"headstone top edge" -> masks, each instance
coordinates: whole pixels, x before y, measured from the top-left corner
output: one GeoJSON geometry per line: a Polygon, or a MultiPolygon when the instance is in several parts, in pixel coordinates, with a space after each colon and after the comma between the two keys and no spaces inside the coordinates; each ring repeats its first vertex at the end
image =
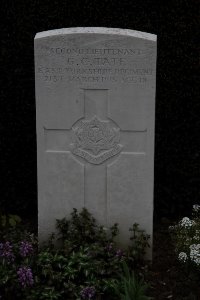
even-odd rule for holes
{"type": "Polygon", "coordinates": [[[104,34],[117,35],[128,36],[133,37],[155,41],[157,40],[157,35],[149,33],[137,31],[129,29],[114,28],[98,27],[76,27],[72,28],[65,28],[50,30],[36,33],[35,39],[38,39],[45,38],[57,35],[77,34],[84,33],[104,34]]]}

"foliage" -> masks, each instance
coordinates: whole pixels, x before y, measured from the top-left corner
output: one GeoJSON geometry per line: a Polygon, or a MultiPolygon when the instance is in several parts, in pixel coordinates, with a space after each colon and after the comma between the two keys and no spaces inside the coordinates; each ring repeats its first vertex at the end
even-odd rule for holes
{"type": "Polygon", "coordinates": [[[178,224],[169,227],[172,239],[175,246],[175,250],[177,257],[180,262],[187,270],[197,274],[199,277],[200,273],[200,205],[193,205],[192,218],[184,217],[178,224]]]}
{"type": "Polygon", "coordinates": [[[143,263],[146,252],[145,252],[148,247],[150,247],[148,240],[150,239],[150,235],[146,234],[144,230],[140,230],[139,228],[139,224],[135,223],[134,223],[132,227],[129,230],[132,234],[130,238],[130,239],[132,242],[130,247],[129,248],[129,259],[133,267],[135,268],[139,266],[143,263]]]}
{"type": "Polygon", "coordinates": [[[10,214],[6,215],[7,214],[1,214],[0,212],[0,229],[1,231],[6,230],[10,227],[14,228],[21,222],[21,218],[17,215],[10,214]]]}
{"type": "Polygon", "coordinates": [[[25,282],[21,278],[28,275],[27,280],[32,278],[32,271],[29,271],[29,265],[33,263],[33,258],[37,248],[36,247],[37,243],[35,238],[33,234],[31,234],[25,230],[22,230],[21,222],[21,218],[19,216],[10,214],[6,215],[1,213],[0,218],[0,292],[0,296],[6,299],[13,299],[13,294],[17,296],[21,294],[21,287],[25,282]],[[26,273],[27,270],[27,274],[23,274],[24,271],[26,273]],[[22,281],[20,283],[20,276],[22,281]]]}
{"type": "MultiPolygon", "coordinates": [[[[85,208],[80,213],[74,208],[70,219],[57,220],[58,235],[53,234],[46,245],[38,250],[36,238],[31,234],[26,231],[22,231],[21,227],[8,230],[6,236],[5,232],[1,234],[0,253],[0,289],[4,298],[9,300],[15,292],[15,299],[46,300],[69,299],[67,300],[98,299],[102,298],[112,300],[117,299],[113,287],[120,286],[121,274],[124,262],[132,261],[136,262],[137,259],[141,259],[144,252],[144,248],[147,244],[145,233],[139,230],[138,225],[133,225],[134,230],[133,247],[127,251],[119,248],[114,240],[118,233],[118,227],[116,223],[112,228],[107,228],[97,225],[95,220],[85,208]]],[[[144,288],[143,282],[135,280],[135,284],[144,288]]],[[[133,285],[128,286],[128,282],[124,281],[128,289],[133,285]]]]}
{"type": "Polygon", "coordinates": [[[69,221],[65,218],[61,220],[57,220],[57,227],[60,233],[60,238],[68,249],[70,246],[70,251],[74,249],[74,250],[79,248],[81,244],[90,245],[94,243],[98,243],[99,245],[103,243],[104,246],[113,241],[113,239],[117,236],[119,232],[117,223],[109,229],[105,227],[97,225],[96,221],[87,210],[88,209],[83,208],[83,209],[79,214],[76,208],[71,214],[71,218],[69,221]]]}
{"type": "Polygon", "coordinates": [[[120,299],[123,300],[149,300],[153,298],[151,298],[146,296],[146,290],[147,290],[149,286],[145,283],[143,279],[138,279],[133,271],[131,273],[125,261],[123,263],[123,275],[121,275],[121,280],[119,284],[114,286],[115,291],[116,295],[120,295],[120,299]]]}
{"type": "Polygon", "coordinates": [[[20,298],[23,288],[24,290],[28,287],[31,287],[34,283],[32,271],[30,265],[34,265],[34,258],[36,254],[37,250],[36,245],[37,245],[33,235],[26,232],[20,232],[16,229],[16,238],[14,232],[11,234],[9,231],[8,236],[9,240],[1,240],[0,245],[0,295],[5,299],[13,299],[14,293],[16,299],[20,298]]]}

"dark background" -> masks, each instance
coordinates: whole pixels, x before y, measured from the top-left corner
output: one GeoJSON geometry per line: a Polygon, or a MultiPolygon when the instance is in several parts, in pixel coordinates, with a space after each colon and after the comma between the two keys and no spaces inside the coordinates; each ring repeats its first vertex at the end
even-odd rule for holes
{"type": "Polygon", "coordinates": [[[158,38],[156,118],[155,171],[155,217],[157,221],[163,217],[177,218],[184,215],[188,215],[193,204],[200,202],[200,109],[198,70],[198,38],[199,23],[198,18],[199,0],[152,1],[146,0],[135,1],[131,0],[108,1],[100,0],[96,3],[91,0],[40,0],[29,0],[17,1],[1,0],[1,50],[2,54],[0,63],[2,82],[1,86],[0,143],[0,209],[9,213],[17,213],[28,217],[37,215],[36,133],[35,122],[34,65],[33,39],[37,32],[65,27],[90,26],[118,27],[142,31],[157,34],[158,38]]]}

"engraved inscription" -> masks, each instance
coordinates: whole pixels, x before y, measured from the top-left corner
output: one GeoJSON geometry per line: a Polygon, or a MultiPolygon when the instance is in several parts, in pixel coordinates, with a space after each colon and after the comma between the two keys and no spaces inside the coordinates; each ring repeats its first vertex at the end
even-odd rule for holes
{"type": "Polygon", "coordinates": [[[44,67],[40,67],[36,70],[41,76],[44,80],[46,82],[56,83],[61,82],[78,82],[76,83],[93,82],[115,82],[126,83],[139,84],[143,84],[147,83],[149,77],[151,77],[154,71],[150,68],[128,68],[130,69],[122,68],[117,68],[113,69],[107,68],[74,68],[64,67],[54,68],[44,67]]]}
{"type": "Polygon", "coordinates": [[[113,83],[128,84],[145,85],[150,83],[154,71],[151,66],[151,55],[150,51],[144,51],[144,49],[129,49],[123,48],[119,49],[109,48],[103,49],[87,48],[79,48],[53,47],[46,50],[45,55],[48,55],[58,57],[58,60],[63,61],[56,66],[41,65],[37,67],[37,72],[41,79],[45,81],[48,84],[63,84],[66,82],[74,82],[79,84],[90,83],[113,83]]]}
{"type": "Polygon", "coordinates": [[[140,55],[142,54],[142,50],[140,49],[125,49],[127,48],[121,49],[105,49],[99,48],[101,49],[84,48],[80,49],[80,48],[73,49],[69,48],[59,48],[61,47],[53,48],[53,47],[48,51],[52,54],[63,55],[140,55]]]}
{"type": "Polygon", "coordinates": [[[74,134],[74,142],[73,146],[72,153],[83,158],[87,161],[93,164],[100,164],[109,158],[121,152],[123,146],[119,144],[120,140],[120,129],[115,127],[111,125],[111,122],[107,121],[101,121],[96,115],[90,120],[82,120],[78,122],[79,123],[71,128],[74,134]]]}

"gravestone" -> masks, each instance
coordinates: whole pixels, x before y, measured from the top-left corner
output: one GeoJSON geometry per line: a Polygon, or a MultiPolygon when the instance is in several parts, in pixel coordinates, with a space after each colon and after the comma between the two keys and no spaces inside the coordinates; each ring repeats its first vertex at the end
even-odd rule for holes
{"type": "MultiPolygon", "coordinates": [[[[80,210],[85,207],[92,213],[99,223],[108,227],[118,222],[120,231],[119,242],[123,245],[127,245],[130,237],[129,228],[135,221],[152,237],[153,213],[154,138],[155,102],[156,56],[156,35],[131,30],[104,28],[68,28],[38,33],[35,38],[35,65],[36,87],[38,183],[39,237],[40,241],[46,240],[49,234],[55,230],[55,220],[70,215],[74,207],[80,210]]],[[[151,249],[149,254],[151,258],[151,249]]]]}

